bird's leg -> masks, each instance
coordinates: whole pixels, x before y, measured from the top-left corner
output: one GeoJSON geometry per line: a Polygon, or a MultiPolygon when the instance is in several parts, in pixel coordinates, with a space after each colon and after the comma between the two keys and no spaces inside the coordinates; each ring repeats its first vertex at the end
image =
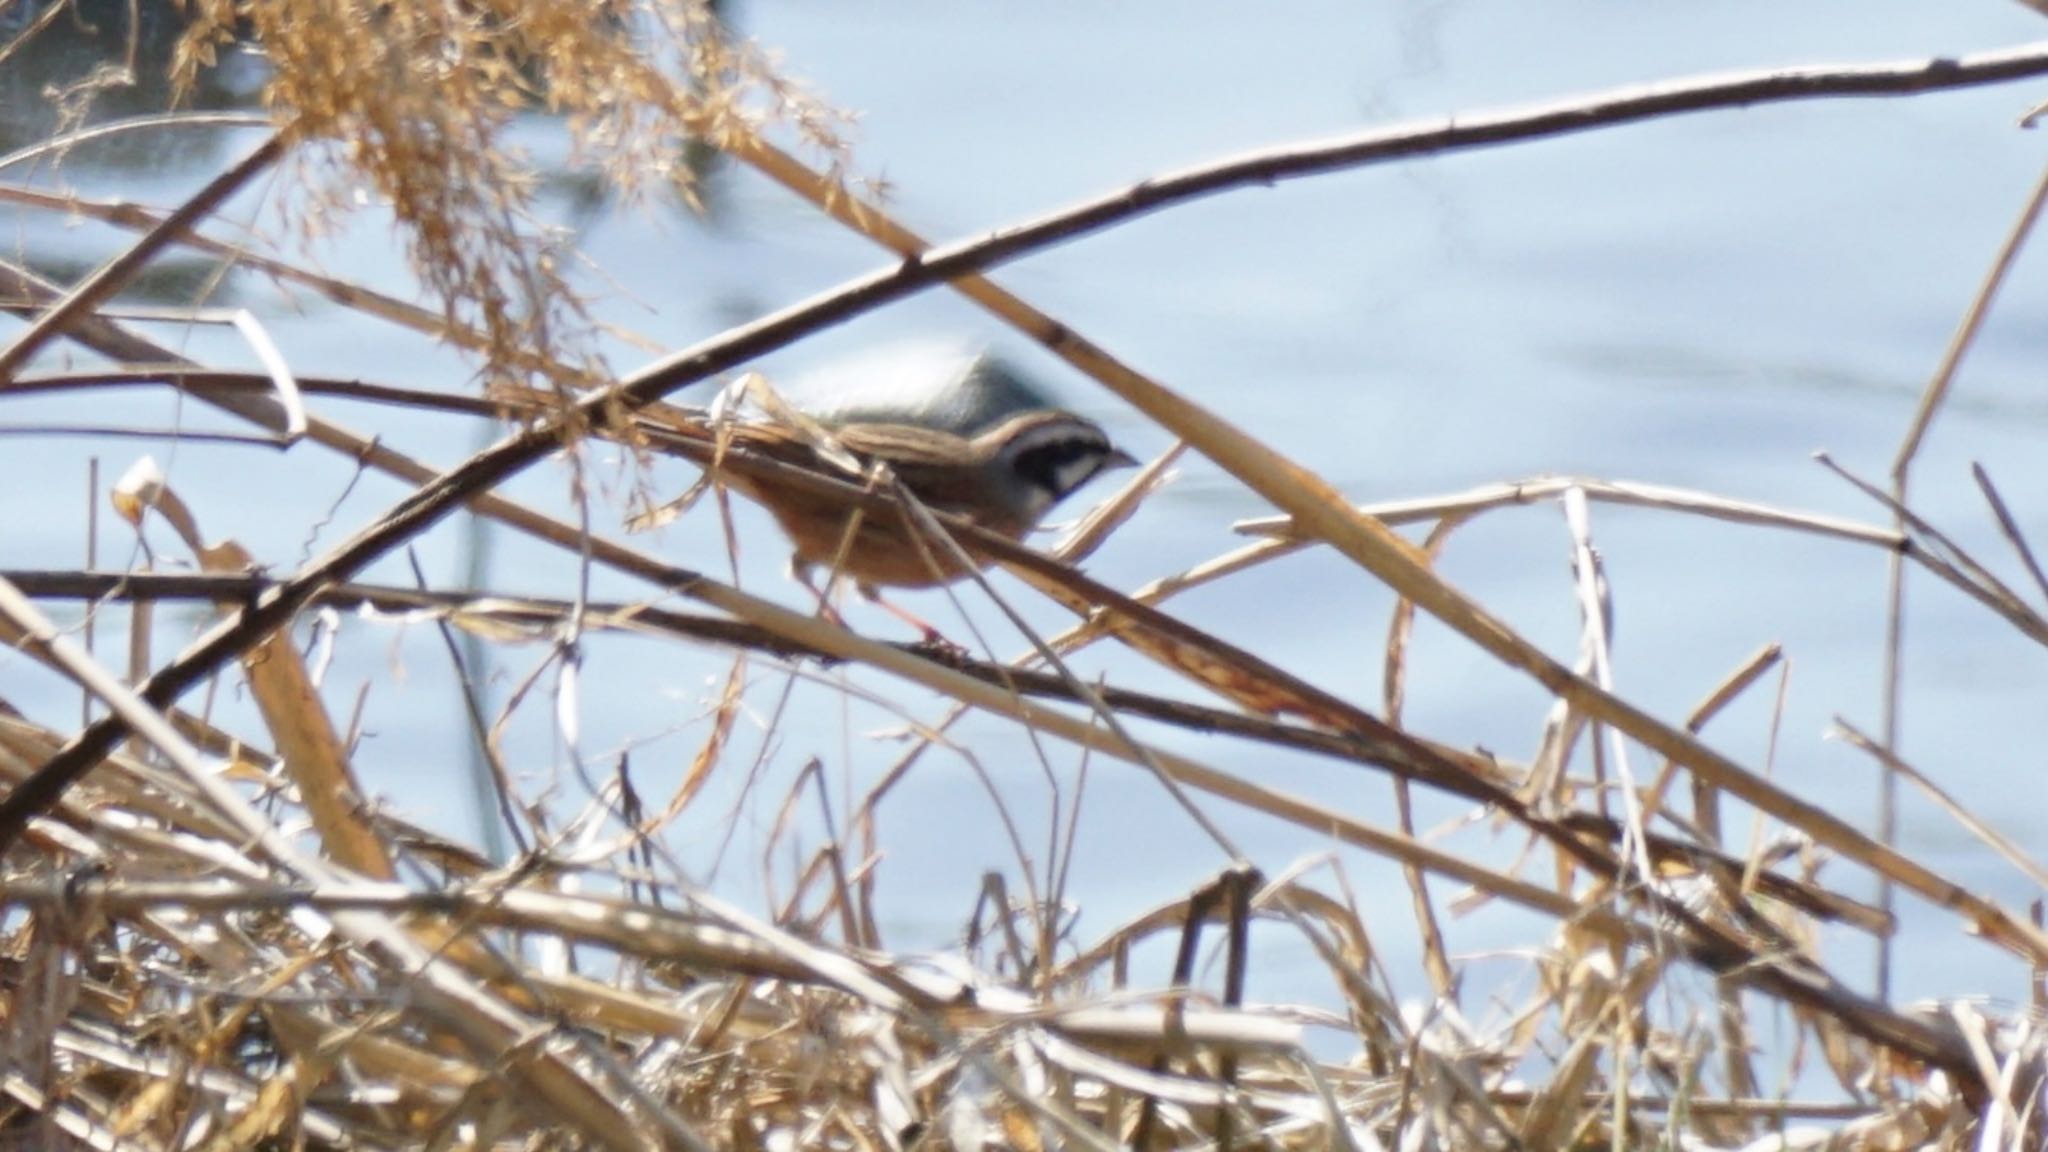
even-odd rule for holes
{"type": "MultiPolygon", "coordinates": [[[[919,647],[953,661],[957,661],[967,656],[967,650],[945,636],[933,625],[885,597],[875,585],[857,582],[856,589],[862,597],[920,632],[919,647]]],[[[836,579],[830,580],[822,590],[813,580],[814,566],[793,556],[790,565],[790,575],[817,598],[819,615],[828,622],[843,628],[849,627],[844,618],[831,602],[830,589],[836,579]]]]}
{"type": "Polygon", "coordinates": [[[845,620],[831,603],[828,584],[824,589],[813,582],[813,566],[793,554],[789,567],[790,576],[813,594],[818,603],[818,614],[828,622],[842,628],[847,627],[845,620]]]}
{"type": "Polygon", "coordinates": [[[945,636],[933,625],[884,597],[876,586],[863,583],[855,587],[864,598],[900,620],[919,630],[922,635],[918,646],[937,654],[956,660],[967,656],[966,649],[945,636]]]}

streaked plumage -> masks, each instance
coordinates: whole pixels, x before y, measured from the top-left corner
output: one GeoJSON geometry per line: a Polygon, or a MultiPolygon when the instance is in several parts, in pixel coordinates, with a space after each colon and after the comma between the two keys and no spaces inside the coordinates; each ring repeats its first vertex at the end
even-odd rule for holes
{"type": "MultiPolygon", "coordinates": [[[[883,461],[909,491],[934,510],[960,515],[993,532],[1021,540],[1054,505],[1104,470],[1134,464],[1095,423],[1063,410],[1035,410],[1012,415],[971,438],[909,424],[862,422],[830,427],[831,439],[864,462],[883,461]]],[[[950,582],[967,574],[946,548],[918,546],[900,512],[863,512],[842,559],[840,551],[855,510],[832,497],[727,469],[723,479],[767,508],[793,541],[799,565],[828,568],[840,557],[840,570],[863,586],[923,587],[950,582]]],[[[827,468],[800,432],[781,424],[731,425],[732,445],[793,464],[827,468]]]]}

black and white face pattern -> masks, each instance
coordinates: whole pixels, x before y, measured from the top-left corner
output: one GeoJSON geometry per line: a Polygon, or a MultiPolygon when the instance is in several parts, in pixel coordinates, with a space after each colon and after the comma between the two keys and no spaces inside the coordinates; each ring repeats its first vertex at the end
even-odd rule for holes
{"type": "Polygon", "coordinates": [[[1116,461],[1127,459],[1112,445],[1105,434],[1092,424],[1079,420],[1041,425],[1024,429],[1006,446],[1003,455],[1013,473],[1021,482],[1020,500],[1027,517],[1035,521],[1053,506],[1116,461]]]}

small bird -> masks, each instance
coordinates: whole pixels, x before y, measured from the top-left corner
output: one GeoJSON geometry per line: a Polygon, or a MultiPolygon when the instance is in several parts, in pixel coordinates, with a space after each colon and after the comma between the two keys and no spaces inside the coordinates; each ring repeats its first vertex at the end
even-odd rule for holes
{"type": "MultiPolygon", "coordinates": [[[[935,629],[884,599],[879,589],[931,587],[956,581],[991,562],[969,550],[966,565],[953,547],[919,534],[909,509],[864,506],[747,462],[747,456],[852,480],[878,462],[912,495],[933,511],[958,515],[988,531],[1021,541],[1057,503],[1104,471],[1136,464],[1097,424],[1064,408],[994,355],[930,342],[882,347],[782,393],[756,391],[749,381],[730,387],[693,431],[649,425],[652,413],[643,414],[642,430],[656,446],[685,456],[771,512],[794,545],[793,570],[808,587],[812,570],[821,567],[850,580],[861,594],[924,631],[927,640],[939,640],[935,629]],[[750,406],[764,411],[741,420],[719,415],[750,406]]],[[[644,519],[656,522],[691,502],[701,486],[644,519]]]]}
{"type": "MultiPolygon", "coordinates": [[[[1135,465],[1136,459],[1115,446],[1096,423],[1062,409],[1035,409],[1012,414],[971,437],[910,423],[857,422],[827,427],[831,440],[864,463],[884,463],[907,490],[932,510],[960,515],[989,531],[1019,540],[1036,527],[1053,506],[1105,470],[1135,465]]],[[[929,587],[954,581],[968,574],[951,549],[916,540],[903,512],[859,510],[830,496],[733,470],[726,472],[725,481],[766,507],[791,539],[798,568],[834,566],[872,599],[880,587],[929,587]]],[[[731,445],[789,463],[818,468],[821,456],[798,431],[782,424],[741,424],[730,427],[731,445]]]]}

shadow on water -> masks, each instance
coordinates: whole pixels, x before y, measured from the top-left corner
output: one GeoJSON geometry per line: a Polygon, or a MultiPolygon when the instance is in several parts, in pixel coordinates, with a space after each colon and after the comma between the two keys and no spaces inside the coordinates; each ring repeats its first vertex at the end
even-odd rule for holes
{"type": "MultiPolygon", "coordinates": [[[[173,107],[172,68],[174,50],[187,24],[179,10],[167,3],[124,4],[118,0],[23,0],[0,11],[0,38],[12,52],[0,74],[0,153],[10,153],[46,140],[65,130],[166,112],[173,107]]],[[[97,171],[187,171],[209,167],[218,161],[221,133],[122,133],[79,150],[75,162],[97,171]]],[[[222,46],[214,66],[203,69],[178,106],[188,110],[224,110],[254,108],[265,71],[260,57],[242,43],[222,46]]]]}

